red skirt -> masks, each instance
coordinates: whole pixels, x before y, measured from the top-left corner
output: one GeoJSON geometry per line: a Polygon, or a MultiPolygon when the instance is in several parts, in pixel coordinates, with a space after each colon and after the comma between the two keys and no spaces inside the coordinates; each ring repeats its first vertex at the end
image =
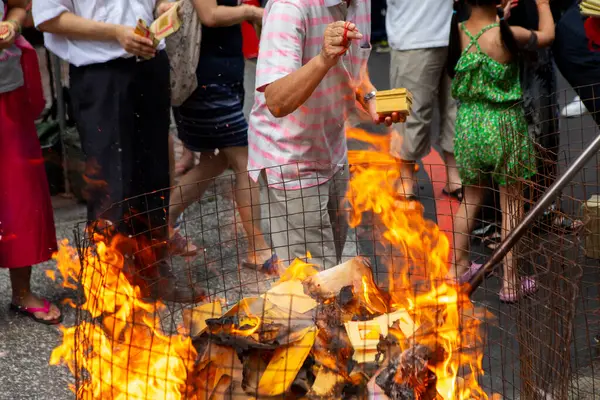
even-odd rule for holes
{"type": "Polygon", "coordinates": [[[0,94],[0,268],[15,268],[28,266],[49,260],[57,247],[53,212],[45,170],[44,161],[26,91],[22,87],[11,92],[0,94]]]}

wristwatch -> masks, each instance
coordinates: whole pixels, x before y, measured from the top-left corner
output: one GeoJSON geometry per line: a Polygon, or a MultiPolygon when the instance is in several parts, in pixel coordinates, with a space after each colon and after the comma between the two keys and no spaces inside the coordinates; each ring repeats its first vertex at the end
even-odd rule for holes
{"type": "Polygon", "coordinates": [[[376,96],[376,91],[374,90],[364,95],[363,99],[365,104],[376,96]]]}

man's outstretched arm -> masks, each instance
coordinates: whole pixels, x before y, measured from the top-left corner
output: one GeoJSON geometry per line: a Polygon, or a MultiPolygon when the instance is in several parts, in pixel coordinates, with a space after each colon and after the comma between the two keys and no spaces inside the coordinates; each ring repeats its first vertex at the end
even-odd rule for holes
{"type": "Polygon", "coordinates": [[[257,70],[257,90],[264,91],[266,103],[273,116],[280,118],[291,114],[307,101],[331,68],[336,64],[339,58],[347,50],[347,43],[344,47],[344,28],[348,40],[357,39],[363,37],[356,29],[355,25],[341,21],[328,25],[323,40],[323,47],[321,53],[302,66],[303,50],[303,45],[306,34],[305,29],[307,22],[303,20],[303,15],[297,5],[283,1],[278,1],[272,5],[267,15],[263,30],[257,70]]]}

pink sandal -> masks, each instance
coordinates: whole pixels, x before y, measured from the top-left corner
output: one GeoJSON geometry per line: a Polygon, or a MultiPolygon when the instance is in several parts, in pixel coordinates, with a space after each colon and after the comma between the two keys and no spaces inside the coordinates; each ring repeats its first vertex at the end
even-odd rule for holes
{"type": "Polygon", "coordinates": [[[54,319],[48,320],[41,318],[36,317],[33,313],[43,313],[48,314],[50,310],[51,304],[47,299],[43,299],[44,307],[26,307],[17,305],[13,303],[10,304],[10,309],[14,312],[21,315],[26,316],[32,319],[36,322],[47,325],[56,325],[60,324],[63,320],[63,316],[62,314],[58,317],[54,319]]]}
{"type": "Polygon", "coordinates": [[[500,302],[511,304],[515,303],[519,301],[523,298],[532,295],[537,292],[539,288],[536,280],[532,277],[526,277],[521,280],[520,290],[516,291],[511,291],[509,294],[500,292],[499,296],[500,302]]]}
{"type": "Polygon", "coordinates": [[[470,266],[467,271],[458,278],[458,283],[462,285],[463,284],[468,283],[477,273],[483,266],[485,264],[480,264],[473,261],[472,261],[470,266]]]}

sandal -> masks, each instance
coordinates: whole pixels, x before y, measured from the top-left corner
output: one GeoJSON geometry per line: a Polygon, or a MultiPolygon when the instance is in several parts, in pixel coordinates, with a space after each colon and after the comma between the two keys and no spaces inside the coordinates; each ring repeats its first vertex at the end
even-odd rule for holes
{"type": "Polygon", "coordinates": [[[585,225],[584,224],[583,221],[577,219],[573,219],[565,215],[556,215],[551,221],[552,227],[565,231],[569,232],[573,232],[578,230],[585,225]]]}
{"type": "Polygon", "coordinates": [[[50,310],[51,304],[48,300],[44,299],[43,300],[44,307],[26,307],[10,303],[10,310],[18,314],[28,317],[32,319],[36,322],[46,325],[57,325],[63,322],[63,318],[62,312],[59,317],[49,320],[41,318],[36,317],[33,313],[43,313],[48,314],[50,310]]]}
{"type": "Polygon", "coordinates": [[[455,199],[459,201],[462,201],[463,197],[463,191],[462,187],[460,188],[455,190],[451,192],[450,192],[445,188],[442,189],[442,193],[447,196],[455,199]]]}
{"type": "Polygon", "coordinates": [[[488,248],[489,249],[494,250],[498,247],[501,242],[501,234],[497,231],[496,231],[491,234],[483,237],[482,240],[482,244],[488,248]]]}
{"type": "Polygon", "coordinates": [[[248,261],[242,261],[242,267],[255,270],[264,273],[268,275],[277,275],[279,271],[279,260],[277,255],[273,254],[272,256],[261,265],[248,261]]]}
{"type": "Polygon", "coordinates": [[[173,234],[169,242],[169,254],[173,256],[181,256],[186,257],[193,256],[197,254],[200,249],[180,233],[179,229],[175,229],[173,234]]]}
{"type": "MultiPolygon", "coordinates": [[[[480,264],[475,262],[476,261],[472,261],[470,266],[467,271],[458,278],[458,283],[462,285],[463,284],[470,282],[473,277],[474,276],[480,271],[484,264],[480,264]]],[[[486,274],[486,278],[488,275],[490,274],[486,274]]],[[[475,260],[478,261],[480,260],[475,260]]]]}
{"type": "Polygon", "coordinates": [[[410,202],[414,201],[418,201],[418,199],[416,195],[412,194],[404,195],[406,194],[395,193],[393,196],[396,201],[410,202]]]}
{"type": "Polygon", "coordinates": [[[525,297],[531,296],[538,291],[538,287],[537,282],[534,277],[526,277],[521,280],[520,290],[517,292],[513,290],[509,293],[499,293],[499,298],[502,303],[512,304],[517,302],[525,297]]]}

